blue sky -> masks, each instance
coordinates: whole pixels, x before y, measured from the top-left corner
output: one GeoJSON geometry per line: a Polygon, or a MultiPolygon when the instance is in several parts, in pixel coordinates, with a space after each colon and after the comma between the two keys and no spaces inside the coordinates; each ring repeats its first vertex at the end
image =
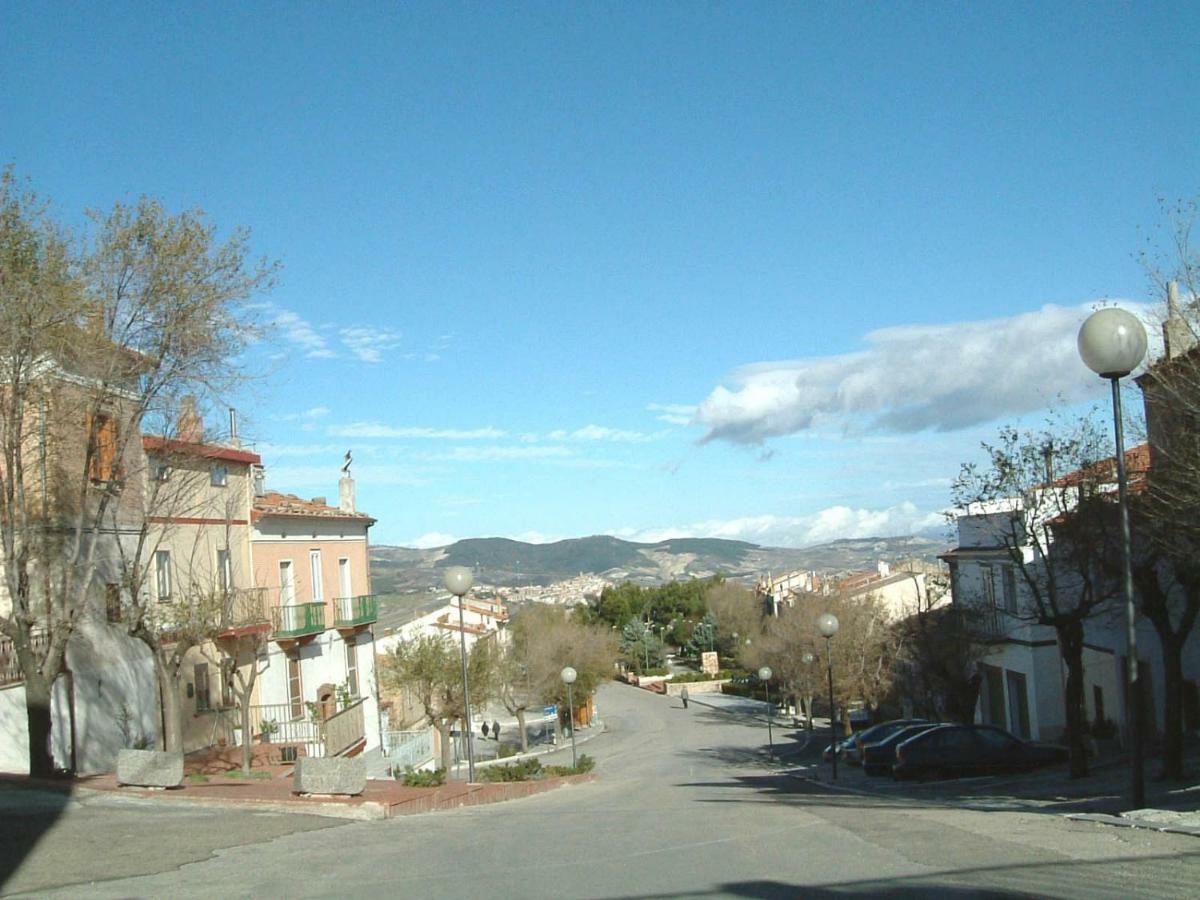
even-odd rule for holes
{"type": "Polygon", "coordinates": [[[0,12],[0,157],[51,198],[63,218],[149,193],[173,208],[202,207],[219,226],[249,225],[256,252],[282,260],[281,285],[262,301],[274,338],[254,351],[264,376],[237,398],[245,436],[261,449],[273,489],[333,497],[342,454],[352,447],[361,506],[378,518],[375,542],[429,545],[489,534],[543,540],[605,532],[643,540],[688,533],[793,547],[834,537],[901,534],[935,525],[958,467],[1001,422],[1036,416],[1060,393],[1072,401],[1103,400],[1105,387],[1076,360],[1074,332],[1096,302],[1151,303],[1148,280],[1135,256],[1164,222],[1157,201],[1200,194],[1200,62],[1189,44],[1200,23],[1196,4],[766,4],[762,3],[68,4],[8,2],[0,12]]]}

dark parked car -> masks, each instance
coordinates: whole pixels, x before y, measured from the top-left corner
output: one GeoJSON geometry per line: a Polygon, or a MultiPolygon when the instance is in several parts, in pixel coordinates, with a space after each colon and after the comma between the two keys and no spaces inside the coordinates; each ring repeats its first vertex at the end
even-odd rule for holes
{"type": "MultiPolygon", "coordinates": [[[[854,735],[838,742],[838,753],[839,759],[843,758],[846,750],[851,745],[854,740],[854,735]]],[[[831,744],[824,749],[822,758],[824,762],[832,762],[833,756],[833,745],[831,744]]]]}
{"type": "Polygon", "coordinates": [[[896,749],[899,744],[921,733],[940,726],[940,723],[925,722],[902,728],[891,733],[878,741],[864,744],[860,755],[864,772],[869,775],[889,775],[896,760],[896,749]]]}
{"type": "Polygon", "coordinates": [[[847,740],[848,744],[840,757],[847,762],[856,765],[861,762],[861,749],[867,744],[877,742],[903,728],[916,724],[922,724],[926,720],[918,719],[898,719],[881,723],[851,735],[847,740]]]}
{"type": "Polygon", "coordinates": [[[937,777],[942,778],[975,775],[1021,772],[1067,760],[1067,751],[1065,747],[1042,743],[1022,741],[1003,729],[985,725],[945,725],[911,737],[897,746],[893,774],[898,778],[937,777]]]}

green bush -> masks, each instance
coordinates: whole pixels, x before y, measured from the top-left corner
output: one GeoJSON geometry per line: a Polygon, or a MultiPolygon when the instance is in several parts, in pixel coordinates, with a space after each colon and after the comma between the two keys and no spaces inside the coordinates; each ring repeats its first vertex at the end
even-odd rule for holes
{"type": "Polygon", "coordinates": [[[550,766],[545,768],[545,773],[550,776],[566,776],[584,774],[592,771],[595,766],[595,759],[586,754],[583,754],[578,757],[575,767],[565,766],[550,766]]]}
{"type": "Polygon", "coordinates": [[[719,680],[725,680],[739,677],[744,674],[739,670],[721,670],[714,674],[709,674],[701,672],[691,672],[676,674],[671,681],[674,683],[686,683],[719,680]]]}
{"type": "Polygon", "coordinates": [[[518,754],[520,751],[519,747],[513,745],[503,744],[499,746],[497,754],[499,758],[507,758],[518,754]]]}
{"type": "Polygon", "coordinates": [[[200,773],[195,773],[187,776],[187,780],[193,783],[206,783],[210,781],[210,779],[208,775],[200,773]]]}
{"type": "Polygon", "coordinates": [[[544,774],[540,761],[535,758],[531,758],[520,762],[508,765],[487,767],[482,770],[482,780],[489,782],[520,782],[539,778],[544,774]]]}
{"type": "Polygon", "coordinates": [[[410,787],[434,787],[444,785],[446,777],[445,769],[425,770],[415,770],[409,767],[401,774],[397,773],[396,777],[402,780],[404,785],[410,787]]]}

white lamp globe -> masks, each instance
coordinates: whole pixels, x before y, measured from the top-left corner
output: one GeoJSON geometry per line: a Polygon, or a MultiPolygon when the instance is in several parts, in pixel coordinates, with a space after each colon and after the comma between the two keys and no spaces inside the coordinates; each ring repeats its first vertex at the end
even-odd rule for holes
{"type": "Polygon", "coordinates": [[[577,672],[572,666],[567,666],[562,669],[560,675],[562,682],[569,685],[574,683],[577,679],[577,672]]]}
{"type": "Polygon", "coordinates": [[[758,671],[758,677],[761,681],[765,682],[770,680],[773,674],[771,667],[763,666],[758,671]]]}
{"type": "Polygon", "coordinates": [[[1132,372],[1144,359],[1147,349],[1147,336],[1143,325],[1137,317],[1125,310],[1113,307],[1099,310],[1091,315],[1080,328],[1077,340],[1079,354],[1088,367],[1104,378],[1121,378],[1132,372]]]}
{"type": "Polygon", "coordinates": [[[473,574],[469,568],[462,566],[453,566],[446,569],[443,580],[446,588],[451,594],[460,597],[464,596],[470,589],[473,583],[473,574]]]}
{"type": "Polygon", "coordinates": [[[838,632],[839,624],[837,617],[830,613],[825,613],[820,616],[817,621],[817,627],[820,634],[826,638],[831,638],[838,632]]]}

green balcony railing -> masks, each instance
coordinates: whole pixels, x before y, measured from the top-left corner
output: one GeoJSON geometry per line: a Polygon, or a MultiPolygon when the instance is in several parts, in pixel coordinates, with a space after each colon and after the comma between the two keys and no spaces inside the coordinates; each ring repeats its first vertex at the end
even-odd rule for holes
{"type": "Polygon", "coordinates": [[[325,628],[325,606],[322,602],[280,606],[273,609],[273,638],[293,638],[322,633],[325,628]]]}
{"type": "Polygon", "coordinates": [[[362,595],[353,597],[343,597],[335,599],[335,627],[349,627],[373,623],[378,620],[378,600],[376,595],[362,595]]]}

